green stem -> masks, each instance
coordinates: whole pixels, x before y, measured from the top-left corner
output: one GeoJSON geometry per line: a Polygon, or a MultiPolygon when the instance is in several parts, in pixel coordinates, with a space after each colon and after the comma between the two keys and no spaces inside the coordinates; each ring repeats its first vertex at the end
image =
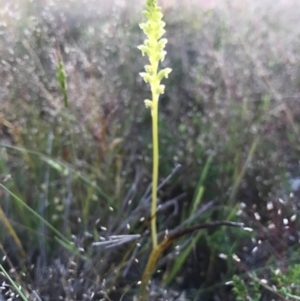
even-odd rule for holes
{"type": "Polygon", "coordinates": [[[151,215],[151,232],[152,238],[153,248],[154,250],[157,246],[157,228],[156,221],[157,199],[157,191],[158,181],[159,159],[159,153],[158,130],[158,95],[153,94],[153,105],[151,109],[152,121],[152,128],[153,150],[153,163],[152,186],[152,192],[151,215]]]}

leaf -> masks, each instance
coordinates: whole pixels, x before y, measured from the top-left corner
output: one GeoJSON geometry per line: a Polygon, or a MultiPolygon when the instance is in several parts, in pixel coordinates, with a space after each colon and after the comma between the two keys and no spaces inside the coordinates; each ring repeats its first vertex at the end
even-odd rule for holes
{"type": "Polygon", "coordinates": [[[57,68],[56,77],[58,84],[59,88],[63,95],[64,103],[65,107],[68,107],[68,99],[67,92],[68,88],[67,87],[67,83],[66,74],[63,62],[60,58],[57,65],[57,68]]]}

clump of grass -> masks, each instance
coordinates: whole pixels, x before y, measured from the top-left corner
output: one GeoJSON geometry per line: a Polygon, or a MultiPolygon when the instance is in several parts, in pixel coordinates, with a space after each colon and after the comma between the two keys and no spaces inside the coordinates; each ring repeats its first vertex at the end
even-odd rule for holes
{"type": "MultiPolygon", "coordinates": [[[[63,234],[76,236],[75,243],[89,255],[97,253],[92,272],[84,274],[95,280],[99,275],[109,283],[109,293],[126,275],[132,277],[127,282],[141,279],[134,272],[132,250],[142,266],[144,255],[150,247],[148,239],[148,222],[153,216],[148,207],[151,195],[144,193],[151,178],[151,159],[149,155],[151,130],[149,114],[142,107],[141,98],[147,98],[148,92],[136,76],[143,62],[136,54],[135,46],[141,42],[137,20],[140,16],[117,11],[102,14],[94,7],[83,10],[80,3],[61,5],[45,9],[33,1],[28,7],[28,14],[36,16],[25,18],[4,30],[6,38],[1,40],[2,76],[1,108],[0,133],[10,137],[12,146],[2,144],[0,173],[9,176],[5,186],[63,234]],[[56,80],[57,60],[53,59],[57,50],[61,49],[61,61],[68,76],[69,108],[65,110],[62,100],[66,95],[65,82],[56,80]],[[119,249],[132,233],[144,233],[138,240],[143,245],[139,250],[131,240],[124,256],[119,249]],[[110,239],[115,246],[109,253],[90,247],[93,241],[96,245],[103,239],[110,239]],[[112,261],[118,272],[111,268],[112,261]],[[12,32],[19,25],[20,31],[12,32]]],[[[154,214],[158,230],[189,227],[196,221],[208,222],[237,215],[244,221],[253,222],[253,211],[258,211],[264,220],[272,217],[264,207],[265,203],[276,199],[286,177],[284,172],[298,160],[297,101],[299,70],[295,67],[299,48],[295,43],[296,26],[291,26],[285,9],[280,10],[280,19],[276,14],[277,6],[272,4],[266,17],[264,7],[248,18],[242,10],[231,16],[229,11],[187,12],[183,8],[167,11],[165,17],[168,34],[166,65],[173,67],[165,94],[161,96],[159,120],[160,128],[160,175],[169,174],[175,162],[183,165],[180,172],[158,191],[159,214],[154,214]],[[248,204],[243,210],[237,204],[243,200],[248,204]],[[235,47],[240,40],[243,47],[235,47]],[[255,201],[257,208],[251,208],[255,201]]],[[[241,232],[221,228],[178,239],[181,248],[162,258],[162,265],[167,267],[162,276],[166,283],[182,288],[197,287],[214,284],[219,274],[230,278],[236,268],[230,260],[220,267],[217,254],[221,251],[230,256],[240,250],[248,239],[241,232]],[[196,272],[203,271],[204,276],[190,277],[188,266],[196,272]],[[194,268],[202,256],[207,264],[202,268],[194,268]],[[175,281],[177,275],[183,275],[181,283],[175,281]],[[193,255],[197,250],[200,256],[194,261],[193,255]]],[[[10,224],[2,235],[11,250],[17,242],[16,237],[13,243],[7,238],[13,234],[12,226],[24,246],[25,252],[31,254],[34,248],[42,249],[41,262],[48,264],[56,255],[57,245],[52,243],[53,233],[47,229],[39,218],[23,214],[24,208],[20,202],[14,202],[8,191],[2,190],[4,196],[3,211],[10,224]]],[[[164,241],[163,234],[158,234],[157,245],[164,241]]],[[[298,9],[293,9],[292,16],[296,23],[298,9]]],[[[255,233],[263,233],[265,229],[258,226],[255,233]]],[[[52,265],[60,271],[65,264],[52,265]]],[[[271,249],[276,258],[277,250],[271,249]]]]}

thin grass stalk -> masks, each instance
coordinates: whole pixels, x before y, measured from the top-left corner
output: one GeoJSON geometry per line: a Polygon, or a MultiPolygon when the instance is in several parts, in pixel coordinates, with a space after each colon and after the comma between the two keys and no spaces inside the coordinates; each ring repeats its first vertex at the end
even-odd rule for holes
{"type": "Polygon", "coordinates": [[[29,301],[29,300],[25,295],[20,288],[9,275],[1,264],[0,265],[0,269],[1,271],[4,275],[9,281],[17,292],[23,301],[29,301]]]}
{"type": "Polygon", "coordinates": [[[244,176],[249,165],[252,160],[258,145],[259,141],[259,137],[256,137],[252,143],[251,147],[249,151],[245,162],[240,173],[238,174],[236,178],[231,192],[229,198],[229,203],[232,204],[232,202],[233,202],[240,184],[244,176]]]}
{"type": "Polygon", "coordinates": [[[20,204],[29,212],[41,222],[42,222],[56,235],[56,239],[67,248],[70,250],[73,250],[73,254],[75,251],[76,255],[78,252],[67,238],[55,228],[46,220],[35,211],[16,195],[3,185],[0,182],[0,188],[1,188],[8,193],[14,198],[16,202],[20,204]]]}
{"type": "Polygon", "coordinates": [[[0,208],[0,222],[1,220],[4,226],[12,237],[14,241],[17,246],[22,257],[24,258],[26,257],[26,253],[20,240],[17,234],[13,228],[11,224],[3,211],[1,207],[0,208]]]}
{"type": "Polygon", "coordinates": [[[97,192],[112,208],[116,209],[116,207],[111,198],[97,185],[92,182],[82,171],[78,171],[71,166],[71,165],[66,162],[63,162],[43,154],[36,151],[31,150],[19,147],[12,146],[6,145],[0,143],[0,148],[2,147],[8,149],[14,150],[24,153],[22,152],[27,152],[27,153],[38,157],[42,160],[61,173],[66,174],[70,172],[72,173],[74,177],[78,177],[80,179],[89,187],[93,187],[97,192]]]}

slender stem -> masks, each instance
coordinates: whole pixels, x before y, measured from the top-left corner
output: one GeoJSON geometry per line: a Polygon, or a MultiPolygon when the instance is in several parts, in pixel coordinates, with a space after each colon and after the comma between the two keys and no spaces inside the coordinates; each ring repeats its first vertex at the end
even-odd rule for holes
{"type": "Polygon", "coordinates": [[[151,232],[152,238],[153,248],[154,250],[157,246],[157,228],[156,221],[157,199],[157,191],[158,181],[159,159],[159,153],[158,130],[158,96],[153,94],[153,105],[151,110],[152,120],[152,128],[153,150],[153,163],[152,186],[152,192],[151,215],[151,232]]]}
{"type": "Polygon", "coordinates": [[[152,123],[153,166],[152,181],[152,190],[151,213],[151,225],[152,249],[150,256],[142,278],[141,295],[141,301],[146,301],[147,293],[147,285],[158,258],[164,245],[158,245],[157,230],[157,218],[156,220],[157,204],[158,176],[159,168],[159,150],[158,127],[158,103],[160,94],[164,94],[164,85],[159,84],[164,77],[167,78],[172,69],[168,68],[164,68],[158,72],[159,62],[164,59],[166,52],[163,50],[167,41],[166,39],[160,39],[165,32],[164,28],[165,24],[162,20],[163,15],[159,6],[158,5],[157,0],[146,0],[146,9],[145,14],[148,19],[146,23],[139,24],[142,30],[143,30],[147,37],[143,44],[138,47],[142,52],[143,55],[147,54],[150,64],[145,66],[145,72],[140,73],[145,82],[151,84],[152,100],[146,99],[145,102],[146,107],[151,109],[152,123]]]}

